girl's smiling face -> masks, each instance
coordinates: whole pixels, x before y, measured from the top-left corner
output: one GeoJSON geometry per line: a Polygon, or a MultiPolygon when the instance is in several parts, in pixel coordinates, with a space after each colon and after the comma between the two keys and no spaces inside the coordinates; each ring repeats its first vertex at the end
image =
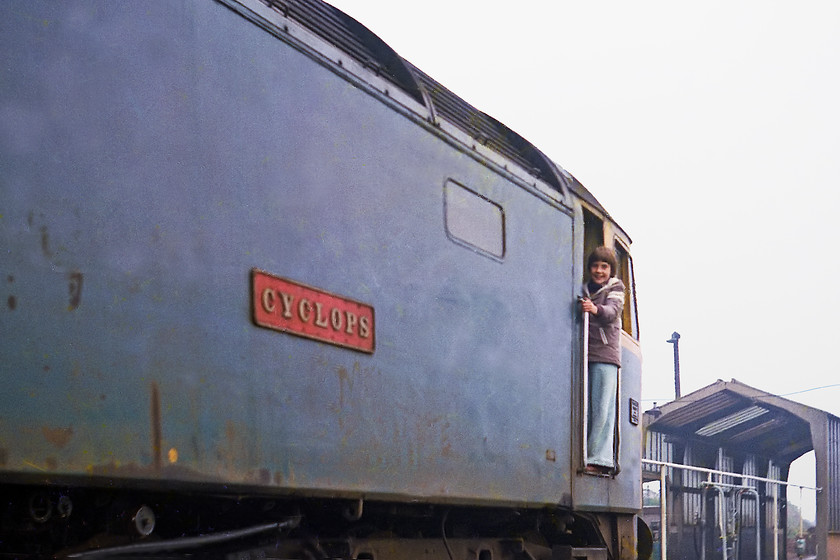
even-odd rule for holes
{"type": "Polygon", "coordinates": [[[592,281],[598,284],[605,284],[611,276],[611,268],[609,263],[602,261],[595,261],[589,266],[590,276],[592,281]]]}

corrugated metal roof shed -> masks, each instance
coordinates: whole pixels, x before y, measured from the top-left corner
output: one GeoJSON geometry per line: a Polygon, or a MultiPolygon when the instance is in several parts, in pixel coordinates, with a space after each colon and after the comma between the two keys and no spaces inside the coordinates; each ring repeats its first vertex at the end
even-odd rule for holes
{"type": "Polygon", "coordinates": [[[661,415],[648,426],[650,430],[681,437],[689,440],[700,441],[716,447],[743,451],[773,459],[781,464],[789,462],[813,449],[809,425],[809,421],[822,412],[806,406],[748,386],[735,380],[728,382],[721,381],[660,407],[661,415]]]}

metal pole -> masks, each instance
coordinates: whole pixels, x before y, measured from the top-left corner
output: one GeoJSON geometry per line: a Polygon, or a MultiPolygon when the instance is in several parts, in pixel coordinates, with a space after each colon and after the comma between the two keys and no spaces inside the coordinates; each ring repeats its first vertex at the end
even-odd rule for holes
{"type": "Polygon", "coordinates": [[[708,509],[707,491],[712,487],[712,473],[708,473],[706,482],[702,484],[703,487],[701,493],[701,517],[700,521],[701,527],[701,551],[700,560],[706,560],[706,554],[707,544],[709,540],[708,532],[709,528],[708,517],[709,516],[708,509]]]}
{"type": "Polygon", "coordinates": [[[800,519],[799,528],[799,533],[798,537],[803,539],[803,517],[802,513],[803,501],[803,489],[801,486],[799,489],[800,496],[799,499],[799,509],[800,507],[799,515],[800,519]]]}
{"type": "Polygon", "coordinates": [[[723,560],[728,560],[728,539],[727,506],[724,488],[716,486],[719,496],[719,507],[722,555],[723,560]]]}
{"type": "Polygon", "coordinates": [[[589,399],[589,378],[588,357],[589,335],[589,324],[590,318],[588,312],[583,312],[582,355],[582,360],[583,408],[582,406],[583,417],[581,422],[583,429],[581,449],[583,454],[582,461],[584,468],[586,465],[588,457],[589,399]]]}
{"type": "Polygon", "coordinates": [[[778,485],[773,484],[773,501],[774,505],[773,520],[773,529],[774,551],[774,560],[779,560],[779,542],[778,534],[779,530],[778,521],[779,523],[778,514],[778,485]]]}
{"type": "Polygon", "coordinates": [[[676,332],[673,332],[671,338],[665,342],[673,344],[674,360],[675,399],[679,399],[681,397],[680,378],[679,348],[680,333],[676,332]]]}
{"type": "Polygon", "coordinates": [[[667,507],[667,489],[666,478],[667,468],[663,466],[660,469],[660,542],[661,540],[660,554],[661,560],[667,560],[667,536],[668,530],[667,507]]]}
{"type": "MultiPolygon", "coordinates": [[[[707,529],[708,524],[707,521],[708,514],[707,509],[707,491],[709,487],[704,485],[701,494],[700,514],[701,536],[701,547],[700,560],[706,560],[706,551],[708,538],[707,529]]],[[[711,475],[709,475],[707,480],[711,480],[711,475]]]]}

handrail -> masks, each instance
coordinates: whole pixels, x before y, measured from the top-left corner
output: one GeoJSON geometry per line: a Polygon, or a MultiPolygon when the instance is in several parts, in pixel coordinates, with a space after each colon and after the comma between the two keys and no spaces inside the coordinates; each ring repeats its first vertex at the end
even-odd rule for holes
{"type": "Polygon", "coordinates": [[[589,338],[589,324],[590,318],[588,312],[582,312],[582,320],[582,406],[582,419],[581,423],[582,427],[582,456],[581,461],[582,467],[585,467],[588,456],[589,405],[589,373],[588,360],[589,338]]]}
{"type": "Polygon", "coordinates": [[[643,458],[640,462],[647,464],[693,471],[730,477],[754,480],[760,482],[796,487],[813,490],[817,492],[821,492],[823,488],[803,485],[776,479],[772,479],[745,474],[693,466],[661,461],[652,460],[643,458]]]}
{"type": "MultiPolygon", "coordinates": [[[[814,490],[816,492],[821,492],[822,488],[803,485],[786,481],[750,475],[675,463],[642,458],[641,463],[660,467],[660,540],[661,560],[667,560],[667,492],[666,467],[682,470],[707,473],[709,480],[702,483],[705,487],[711,486],[721,491],[721,487],[725,486],[730,488],[754,490],[752,487],[711,481],[711,475],[726,476],[735,478],[746,479],[772,484],[774,508],[773,524],[774,546],[774,559],[779,560],[778,535],[779,531],[778,508],[778,487],[783,486],[814,490]]],[[[725,541],[724,543],[724,560],[726,560],[725,541]]],[[[705,498],[700,506],[705,508],[705,498]]],[[[758,518],[755,523],[758,527],[758,518]]],[[[726,522],[722,518],[722,523],[726,522]]]]}
{"type": "Polygon", "coordinates": [[[707,534],[707,516],[708,518],[706,492],[711,489],[717,492],[720,499],[718,503],[719,511],[720,523],[722,559],[727,560],[728,551],[727,526],[725,498],[725,493],[722,487],[711,483],[705,483],[702,490],[701,513],[701,560],[706,560],[707,534]]]}
{"type": "MultiPolygon", "coordinates": [[[[756,554],[756,560],[761,560],[760,551],[760,536],[761,516],[760,497],[756,489],[752,488],[741,488],[736,491],[736,498],[737,502],[736,507],[736,511],[742,511],[742,505],[744,497],[748,495],[754,497],[756,505],[755,534],[756,554]]],[[[740,560],[740,553],[741,539],[738,538],[737,548],[735,551],[736,559],[740,560]]],[[[740,527],[743,528],[743,519],[741,519],[740,527]]],[[[740,538],[740,528],[737,534],[740,538]]]]}

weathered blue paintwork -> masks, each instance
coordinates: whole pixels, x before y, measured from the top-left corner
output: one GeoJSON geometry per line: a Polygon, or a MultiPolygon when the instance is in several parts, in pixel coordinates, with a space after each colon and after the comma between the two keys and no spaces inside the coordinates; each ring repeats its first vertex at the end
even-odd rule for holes
{"type": "MultiPolygon", "coordinates": [[[[199,1],[173,3],[0,3],[0,341],[0,473],[8,479],[104,476],[266,487],[270,491],[480,503],[572,504],[572,479],[578,478],[575,502],[587,508],[632,510],[638,507],[638,427],[628,428],[622,434],[623,472],[614,480],[578,476],[572,413],[578,402],[574,378],[578,327],[574,302],[580,279],[572,199],[520,181],[462,147],[406,109],[257,27],[220,3],[199,1]],[[253,267],[374,306],[377,348],[371,355],[259,328],[251,320],[250,272],[253,267]],[[444,187],[453,180],[503,207],[506,253],[494,260],[449,239],[445,226],[444,187]]],[[[623,385],[622,403],[638,392],[639,366],[633,353],[624,369],[636,381],[623,385]]]]}

